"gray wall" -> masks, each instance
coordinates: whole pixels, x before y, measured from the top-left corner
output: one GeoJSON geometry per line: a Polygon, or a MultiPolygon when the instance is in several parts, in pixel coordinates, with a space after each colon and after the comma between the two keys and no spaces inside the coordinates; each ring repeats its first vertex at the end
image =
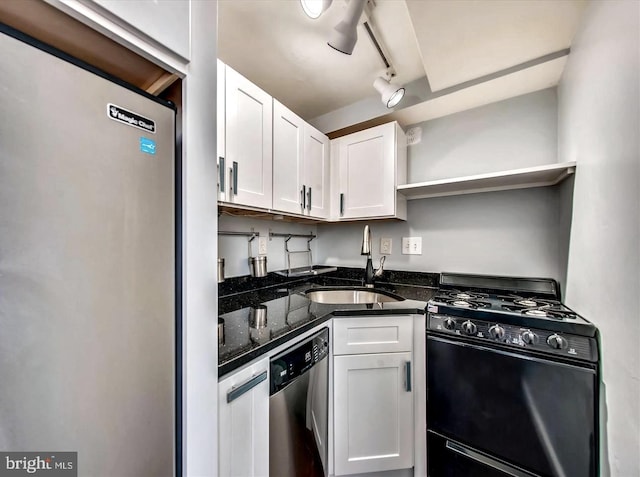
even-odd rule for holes
{"type": "Polygon", "coordinates": [[[627,477],[640,475],[640,384],[640,178],[639,111],[640,3],[634,0],[594,2],[590,4],[575,40],[559,89],[559,155],[561,160],[576,160],[578,164],[575,182],[573,216],[570,243],[566,302],[598,325],[602,336],[603,388],[603,448],[608,451],[603,463],[602,475],[627,477]]]}
{"type": "Polygon", "coordinates": [[[373,236],[373,256],[377,263],[381,236],[392,238],[392,254],[387,257],[385,267],[389,269],[436,272],[445,271],[487,274],[552,277],[560,280],[565,276],[560,237],[559,195],[557,188],[537,188],[409,201],[408,207],[408,221],[389,222],[375,221],[358,223],[318,225],[318,262],[329,265],[363,267],[366,262],[359,254],[364,223],[369,223],[373,236]],[[422,255],[401,255],[401,237],[422,237],[422,255]]]}
{"type": "Polygon", "coordinates": [[[535,166],[557,162],[557,100],[555,87],[524,95],[407,127],[406,130],[417,126],[422,128],[422,141],[408,148],[408,182],[412,183],[535,166]]]}
{"type": "MultiPolygon", "coordinates": [[[[408,221],[370,222],[374,239],[374,257],[379,255],[380,236],[389,237],[393,239],[393,253],[387,259],[387,268],[393,269],[437,272],[441,271],[551,277],[564,282],[566,264],[567,218],[563,206],[570,197],[565,186],[527,189],[408,201],[408,221]],[[401,255],[401,237],[422,236],[423,255],[401,255]]],[[[519,168],[557,162],[557,106],[555,89],[549,89],[422,123],[422,142],[408,148],[409,182],[413,182],[519,168]]],[[[365,259],[359,255],[363,223],[351,224],[323,224],[318,226],[318,263],[362,267],[365,259]]]]}

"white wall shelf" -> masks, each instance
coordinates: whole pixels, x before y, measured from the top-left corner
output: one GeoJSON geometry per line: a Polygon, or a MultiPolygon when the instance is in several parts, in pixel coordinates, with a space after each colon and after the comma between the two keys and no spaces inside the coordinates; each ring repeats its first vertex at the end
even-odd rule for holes
{"type": "Polygon", "coordinates": [[[409,200],[436,197],[505,190],[549,186],[557,184],[575,172],[576,161],[525,168],[455,178],[443,179],[418,183],[399,185],[397,191],[409,200]]]}

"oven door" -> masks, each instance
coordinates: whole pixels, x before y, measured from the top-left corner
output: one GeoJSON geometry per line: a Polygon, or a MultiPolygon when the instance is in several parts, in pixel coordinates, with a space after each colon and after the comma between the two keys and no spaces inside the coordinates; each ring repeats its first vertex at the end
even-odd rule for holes
{"type": "Polygon", "coordinates": [[[436,464],[444,469],[459,465],[469,465],[469,472],[456,475],[482,476],[518,475],[517,468],[526,475],[562,477],[595,477],[597,473],[597,413],[596,400],[597,376],[594,368],[544,359],[525,354],[497,349],[433,336],[427,338],[427,412],[429,475],[435,477],[453,475],[437,469],[436,464]],[[503,463],[507,466],[503,469],[495,463],[503,463]],[[511,466],[511,471],[504,473],[511,466]]]}

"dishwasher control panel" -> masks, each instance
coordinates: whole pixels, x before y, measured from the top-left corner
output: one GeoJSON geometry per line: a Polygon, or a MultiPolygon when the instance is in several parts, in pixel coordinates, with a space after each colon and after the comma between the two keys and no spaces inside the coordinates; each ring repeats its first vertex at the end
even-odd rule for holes
{"type": "Polygon", "coordinates": [[[329,351],[329,330],[326,328],[321,331],[273,357],[270,362],[270,394],[272,395],[285,387],[293,380],[303,374],[328,355],[329,351]]]}

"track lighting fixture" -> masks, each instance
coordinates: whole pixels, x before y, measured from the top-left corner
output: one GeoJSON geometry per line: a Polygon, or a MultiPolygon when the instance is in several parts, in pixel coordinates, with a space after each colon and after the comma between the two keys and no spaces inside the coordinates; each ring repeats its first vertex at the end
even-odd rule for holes
{"type": "Polygon", "coordinates": [[[319,18],[330,6],[333,0],[300,0],[301,5],[306,15],[313,19],[319,18]]]}
{"type": "Polygon", "coordinates": [[[367,0],[349,0],[349,2],[345,16],[339,24],[332,31],[328,45],[337,50],[345,54],[351,55],[357,41],[357,26],[367,0]]]}
{"type": "Polygon", "coordinates": [[[389,72],[384,75],[389,78],[379,77],[374,81],[373,86],[381,95],[381,102],[388,108],[393,108],[401,101],[405,93],[405,88],[402,86],[391,84],[389,80],[393,76],[389,72]]]}

